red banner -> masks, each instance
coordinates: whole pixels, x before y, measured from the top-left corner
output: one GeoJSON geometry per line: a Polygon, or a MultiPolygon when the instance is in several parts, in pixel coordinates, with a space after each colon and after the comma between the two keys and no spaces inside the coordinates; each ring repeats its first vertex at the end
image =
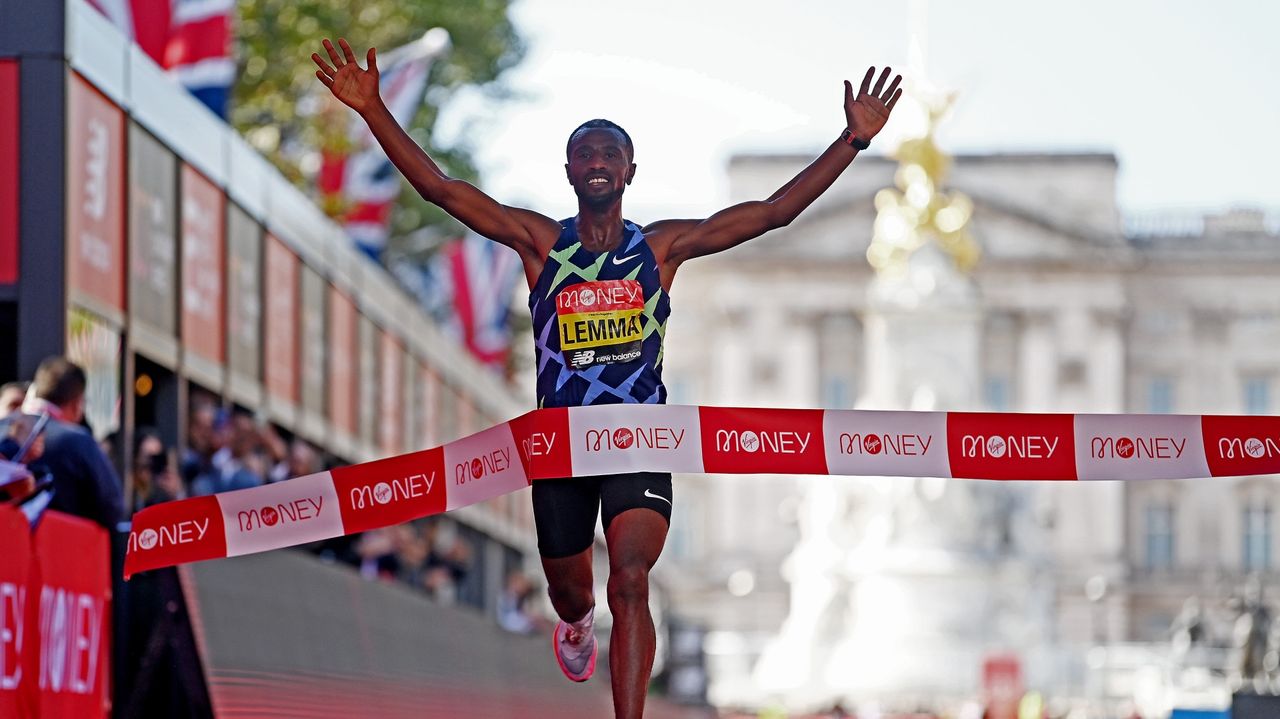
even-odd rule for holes
{"type": "Polygon", "coordinates": [[[110,710],[111,603],[108,540],[105,531],[90,521],[56,512],[45,513],[33,538],[23,515],[9,507],[0,507],[0,546],[4,546],[5,560],[0,566],[0,716],[41,719],[106,717],[110,710]]]}
{"type": "Polygon", "coordinates": [[[295,403],[298,398],[298,331],[299,325],[298,302],[300,267],[299,258],[277,238],[268,233],[266,242],[264,291],[266,306],[264,335],[266,339],[264,376],[267,392],[280,399],[295,403]]]}
{"type": "Polygon", "coordinates": [[[134,515],[125,575],[210,556],[232,556],[348,534],[499,498],[525,488],[533,480],[638,471],[751,474],[826,474],[1052,481],[1181,479],[1238,474],[1271,474],[1280,471],[1280,417],[1255,416],[1014,414],[772,409],[621,404],[537,410],[436,448],[235,492],[148,508],[134,515]],[[191,524],[184,536],[173,518],[209,520],[197,528],[210,534],[197,557],[173,537],[197,541],[191,524]]]}
{"type": "Polygon", "coordinates": [[[182,287],[181,296],[183,345],[186,349],[207,360],[221,365],[224,357],[224,309],[225,299],[223,281],[225,259],[224,230],[225,198],[221,190],[189,165],[183,164],[181,174],[182,287]]]}
{"type": "Polygon", "coordinates": [[[68,81],[67,214],[67,270],[70,289],[110,310],[123,313],[124,308],[124,212],[123,189],[125,185],[124,142],[124,116],[120,109],[76,75],[71,74],[68,81]]]}
{"type": "Polygon", "coordinates": [[[336,428],[350,436],[356,434],[356,352],[357,314],[354,303],[343,293],[331,285],[330,294],[329,330],[328,334],[329,354],[328,370],[329,378],[328,409],[330,420],[336,428]]]}

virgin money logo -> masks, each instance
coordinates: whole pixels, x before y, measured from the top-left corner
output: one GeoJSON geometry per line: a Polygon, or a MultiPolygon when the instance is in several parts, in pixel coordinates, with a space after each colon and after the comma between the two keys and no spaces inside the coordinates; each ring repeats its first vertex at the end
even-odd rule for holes
{"type": "Polygon", "coordinates": [[[620,449],[625,449],[630,447],[634,442],[634,434],[630,429],[624,428],[619,428],[613,432],[613,442],[614,446],[620,449]]]}
{"type": "Polygon", "coordinates": [[[1003,435],[964,435],[961,442],[961,456],[968,458],[1052,459],[1061,438],[1042,435],[1003,435]]]}
{"type": "Polygon", "coordinates": [[[902,457],[911,457],[927,455],[933,440],[933,435],[927,434],[923,435],[914,433],[846,433],[839,434],[838,445],[840,455],[880,455],[902,457]]]}
{"type": "Polygon", "coordinates": [[[455,484],[460,485],[479,480],[487,476],[504,471],[511,467],[511,450],[507,446],[484,454],[479,455],[469,460],[457,463],[455,467],[455,484]]]}
{"type": "Polygon", "coordinates": [[[588,306],[594,305],[596,302],[596,295],[595,291],[589,288],[584,288],[579,293],[578,297],[580,304],[588,306]]]}
{"type": "Polygon", "coordinates": [[[1095,459],[1123,459],[1176,460],[1182,457],[1188,441],[1186,437],[1161,436],[1157,437],[1095,437],[1090,440],[1090,458],[1095,459]]]}
{"type": "Polygon", "coordinates": [[[720,452],[737,452],[777,454],[802,454],[806,451],[813,433],[784,430],[777,431],[729,430],[717,430],[715,449],[720,452]]]}
{"type": "Polygon", "coordinates": [[[585,447],[587,452],[597,452],[613,450],[643,449],[660,450],[677,450],[684,441],[686,430],[667,427],[647,427],[635,426],[628,427],[592,429],[585,432],[585,447]]]}
{"type": "Polygon", "coordinates": [[[1220,457],[1224,459],[1249,458],[1256,459],[1280,457],[1280,439],[1251,437],[1238,438],[1223,438],[1219,440],[1218,448],[1220,457]]]}
{"type": "Polygon", "coordinates": [[[258,509],[244,510],[236,513],[240,532],[251,532],[278,526],[289,526],[310,521],[320,517],[323,511],[324,496],[317,496],[292,500],[264,506],[258,509]]]}
{"type": "Polygon", "coordinates": [[[398,478],[384,480],[377,483],[354,487],[350,490],[351,505],[356,509],[364,509],[369,507],[425,497],[430,493],[437,474],[433,471],[429,473],[418,473],[398,478]]]}
{"type": "Polygon", "coordinates": [[[205,536],[209,525],[209,520],[206,516],[203,520],[185,520],[174,523],[162,525],[156,528],[147,528],[137,532],[131,532],[129,540],[129,550],[149,550],[159,547],[173,547],[188,544],[202,540],[205,536]]]}

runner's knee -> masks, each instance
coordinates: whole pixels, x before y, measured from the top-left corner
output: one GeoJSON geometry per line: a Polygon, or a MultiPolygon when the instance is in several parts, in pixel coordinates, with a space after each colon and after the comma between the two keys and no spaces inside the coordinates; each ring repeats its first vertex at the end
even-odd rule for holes
{"type": "Polygon", "coordinates": [[[619,606],[637,603],[647,605],[649,589],[649,569],[641,563],[630,563],[611,568],[608,584],[608,598],[611,608],[619,606]]]}

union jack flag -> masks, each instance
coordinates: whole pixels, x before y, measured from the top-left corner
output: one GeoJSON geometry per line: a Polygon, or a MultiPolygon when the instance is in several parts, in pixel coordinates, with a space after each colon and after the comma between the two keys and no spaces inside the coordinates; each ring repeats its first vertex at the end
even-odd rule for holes
{"type": "Polygon", "coordinates": [[[217,115],[225,118],[230,88],[235,78],[235,64],[231,54],[231,29],[236,0],[87,0],[122,32],[136,42],[143,51],[217,115]]]}

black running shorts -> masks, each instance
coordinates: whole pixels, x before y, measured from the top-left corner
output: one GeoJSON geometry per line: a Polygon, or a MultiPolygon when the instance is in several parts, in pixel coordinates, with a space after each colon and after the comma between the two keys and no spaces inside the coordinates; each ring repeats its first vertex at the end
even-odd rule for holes
{"type": "Polygon", "coordinates": [[[560,558],[575,555],[591,546],[594,538],[597,515],[601,517],[606,533],[612,520],[624,511],[637,508],[646,508],[658,512],[669,524],[672,510],[672,479],[670,473],[637,472],[575,478],[533,480],[532,498],[540,555],[546,558],[560,558]]]}

